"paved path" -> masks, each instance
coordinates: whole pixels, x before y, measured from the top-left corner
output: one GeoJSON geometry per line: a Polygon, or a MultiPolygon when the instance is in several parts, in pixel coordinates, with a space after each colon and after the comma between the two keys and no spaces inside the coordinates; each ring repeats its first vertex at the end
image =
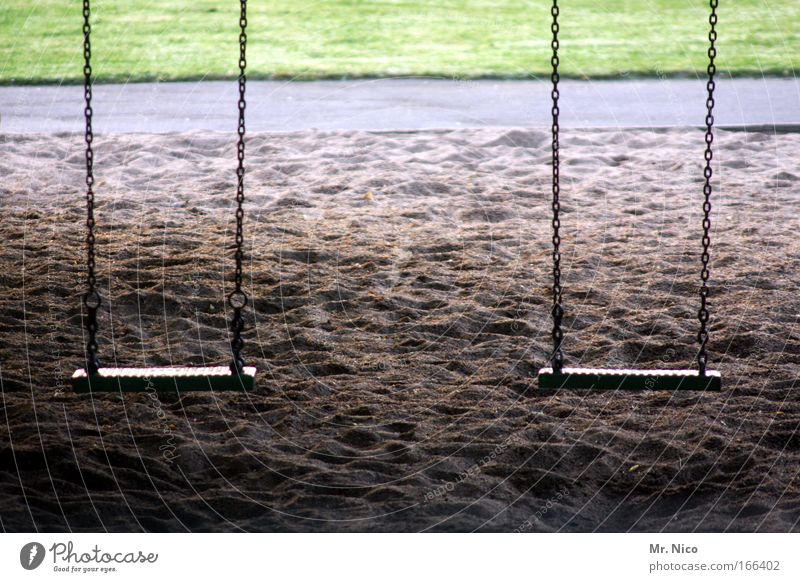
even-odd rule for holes
{"type": "MultiPolygon", "coordinates": [[[[323,129],[412,130],[418,129],[502,126],[544,126],[549,124],[549,84],[535,81],[471,81],[420,79],[304,82],[251,82],[248,87],[248,131],[289,131],[313,128],[323,129]]],[[[95,87],[95,130],[101,132],[162,132],[200,130],[234,131],[236,122],[236,82],[181,83],[110,85],[95,87]]],[[[638,81],[565,81],[562,85],[562,119],[565,127],[625,127],[700,126],[704,121],[705,87],[703,80],[646,80],[638,81]]],[[[722,126],[800,127],[800,81],[793,79],[731,79],[719,81],[716,120],[722,126]]],[[[82,131],[82,91],[81,87],[0,87],[0,132],[51,132],[82,131]]]]}

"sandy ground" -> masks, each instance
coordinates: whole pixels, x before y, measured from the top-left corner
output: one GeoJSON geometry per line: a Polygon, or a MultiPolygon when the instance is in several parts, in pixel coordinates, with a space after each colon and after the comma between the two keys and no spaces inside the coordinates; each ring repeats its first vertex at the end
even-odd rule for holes
{"type": "MultiPolygon", "coordinates": [[[[66,380],[83,356],[80,305],[83,257],[82,142],[80,135],[0,137],[0,201],[3,211],[0,263],[0,527],[6,531],[320,530],[683,531],[797,531],[800,518],[800,406],[794,386],[800,371],[798,218],[800,134],[723,133],[717,141],[711,348],[713,366],[724,373],[721,394],[536,394],[535,375],[549,348],[549,133],[537,130],[480,129],[436,132],[308,132],[250,136],[247,211],[247,287],[255,299],[248,315],[246,355],[259,369],[257,389],[251,394],[73,395],[66,380]]],[[[564,254],[568,363],[588,366],[687,367],[695,356],[702,134],[690,130],[623,131],[570,131],[564,138],[564,254]]],[[[99,275],[104,297],[101,350],[105,362],[132,365],[226,363],[224,292],[230,289],[234,143],[228,134],[191,133],[97,138],[99,275]]]]}

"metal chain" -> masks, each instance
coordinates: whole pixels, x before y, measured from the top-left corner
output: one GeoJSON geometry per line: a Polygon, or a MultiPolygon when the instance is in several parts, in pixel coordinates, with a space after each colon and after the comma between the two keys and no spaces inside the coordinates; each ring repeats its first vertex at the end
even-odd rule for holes
{"type": "Polygon", "coordinates": [[[240,43],[239,71],[239,93],[238,108],[239,112],[237,154],[238,161],[237,176],[235,254],[235,289],[228,297],[228,302],[233,311],[231,326],[232,337],[231,344],[233,359],[230,368],[233,373],[242,373],[245,364],[241,354],[244,342],[241,336],[244,326],[242,311],[248,302],[248,297],[242,289],[243,275],[243,223],[244,213],[243,208],[244,196],[245,122],[246,52],[247,0],[241,0],[239,45],[240,43]]]}
{"type": "Polygon", "coordinates": [[[98,347],[96,339],[98,327],[97,322],[97,313],[101,303],[100,296],[96,289],[95,258],[95,238],[94,229],[95,225],[94,212],[93,140],[92,118],[93,112],[91,104],[92,98],[92,88],[90,4],[90,0],[83,0],[83,10],[84,60],[85,134],[86,150],[85,154],[86,166],[86,182],[87,234],[86,238],[87,252],[87,291],[83,297],[83,303],[87,310],[85,325],[88,336],[86,347],[86,370],[88,374],[95,374],[99,370],[100,364],[97,354],[98,347]]]}
{"type": "Polygon", "coordinates": [[[564,312],[562,302],[560,238],[560,192],[559,171],[560,167],[559,148],[559,99],[560,95],[558,86],[560,78],[558,70],[559,64],[558,50],[559,46],[558,34],[559,30],[558,17],[559,13],[558,0],[554,0],[551,11],[552,17],[552,39],[551,43],[552,51],[551,63],[552,67],[552,168],[553,172],[552,183],[552,209],[553,215],[552,222],[553,234],[552,238],[553,248],[552,258],[553,262],[553,304],[552,308],[553,326],[552,332],[553,346],[553,353],[551,359],[553,371],[557,373],[561,371],[563,366],[563,357],[562,348],[563,338],[562,321],[564,312]]]}
{"type": "Polygon", "coordinates": [[[717,31],[716,33],[718,0],[710,0],[710,11],[709,19],[710,29],[708,37],[709,41],[708,56],[707,106],[705,142],[706,143],[704,176],[705,180],[704,186],[702,254],[701,284],[699,293],[701,302],[698,317],[701,326],[697,337],[700,345],[697,358],[698,368],[700,376],[704,376],[706,372],[707,360],[707,344],[709,337],[708,328],[709,312],[707,307],[710,253],[710,221],[712,188],[711,183],[713,173],[712,166],[713,153],[712,149],[714,116],[713,115],[716,65],[715,67],[717,31]]]}

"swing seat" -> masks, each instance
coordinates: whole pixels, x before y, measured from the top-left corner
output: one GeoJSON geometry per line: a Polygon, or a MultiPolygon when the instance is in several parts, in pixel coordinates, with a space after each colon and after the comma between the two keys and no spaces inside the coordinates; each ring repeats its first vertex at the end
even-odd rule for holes
{"type": "Polygon", "coordinates": [[[168,392],[203,391],[248,391],[253,389],[256,367],[243,367],[243,374],[235,374],[225,365],[215,367],[165,367],[143,368],[100,368],[96,374],[90,375],[83,369],[76,370],[72,377],[73,390],[78,393],[103,392],[138,392],[145,391],[168,392]]]}
{"type": "Polygon", "coordinates": [[[697,370],[654,370],[565,368],[559,373],[554,373],[551,367],[540,369],[538,377],[539,387],[545,390],[666,390],[674,391],[678,390],[721,391],[721,374],[717,371],[706,371],[705,376],[701,376],[697,370]]]}

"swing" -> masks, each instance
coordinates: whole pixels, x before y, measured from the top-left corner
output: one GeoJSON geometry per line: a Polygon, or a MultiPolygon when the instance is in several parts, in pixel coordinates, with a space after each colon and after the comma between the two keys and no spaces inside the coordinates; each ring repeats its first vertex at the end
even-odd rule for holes
{"type": "Polygon", "coordinates": [[[237,153],[238,161],[237,176],[235,254],[235,289],[226,297],[233,314],[230,326],[232,334],[231,347],[233,358],[229,366],[201,367],[114,368],[102,367],[98,357],[97,332],[97,312],[101,304],[101,298],[96,288],[95,257],[93,169],[92,90],[90,0],[83,0],[85,119],[86,123],[87,249],[87,290],[82,299],[86,311],[85,328],[88,336],[85,367],[75,371],[72,377],[73,390],[78,393],[112,391],[129,392],[152,390],[156,391],[251,390],[254,384],[255,367],[246,366],[241,353],[244,341],[241,336],[244,326],[242,311],[249,301],[242,287],[243,241],[244,159],[246,64],[246,0],[241,0],[240,24],[239,93],[238,108],[239,112],[237,153]]]}
{"type": "Polygon", "coordinates": [[[585,390],[694,390],[717,391],[721,390],[721,376],[719,372],[707,370],[707,352],[709,311],[707,307],[709,267],[711,193],[714,91],[715,87],[716,28],[718,0],[710,0],[709,33],[706,128],[705,139],[706,144],[704,178],[703,230],[701,264],[700,308],[698,314],[700,329],[697,336],[699,344],[696,370],[648,370],[564,368],[562,346],[563,340],[562,322],[563,318],[560,254],[559,115],[558,33],[559,29],[558,17],[559,13],[558,0],[553,0],[551,12],[552,16],[552,108],[552,160],[553,176],[552,199],[553,255],[553,304],[552,311],[553,323],[552,336],[554,347],[551,359],[551,367],[542,368],[538,375],[539,388],[550,390],[566,389],[585,390]]]}

